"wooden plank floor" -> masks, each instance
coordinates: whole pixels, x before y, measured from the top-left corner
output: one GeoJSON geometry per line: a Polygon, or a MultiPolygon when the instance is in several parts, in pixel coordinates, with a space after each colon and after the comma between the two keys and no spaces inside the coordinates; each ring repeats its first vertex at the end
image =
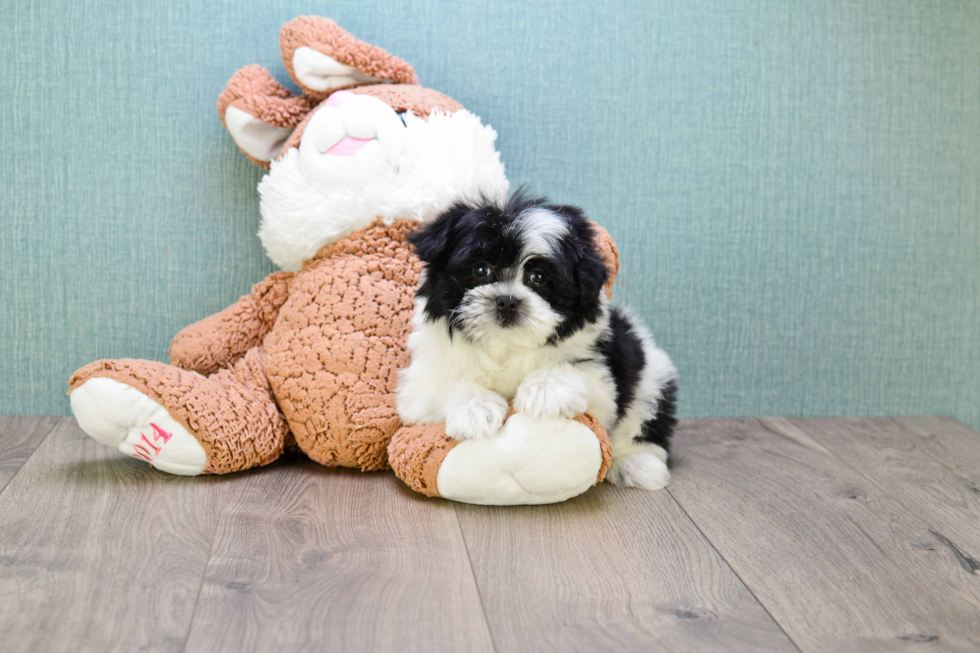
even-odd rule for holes
{"type": "Polygon", "coordinates": [[[649,493],[603,485],[570,502],[544,507],[488,508],[427,499],[408,491],[390,474],[326,469],[296,456],[259,470],[225,477],[180,478],[158,472],[87,439],[71,418],[0,417],[0,650],[7,651],[627,651],[804,651],[980,651],[980,433],[950,418],[683,420],[676,441],[674,481],[666,491],[649,493]]]}

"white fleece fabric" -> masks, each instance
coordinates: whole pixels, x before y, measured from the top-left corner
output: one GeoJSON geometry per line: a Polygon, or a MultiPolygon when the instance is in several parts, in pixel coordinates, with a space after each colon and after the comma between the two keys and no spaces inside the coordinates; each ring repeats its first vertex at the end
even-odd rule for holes
{"type": "Polygon", "coordinates": [[[70,393],[71,408],[82,430],[99,442],[118,449],[123,454],[149,462],[154,467],[170,474],[191,476],[202,474],[206,465],[206,452],[196,438],[171,416],[165,408],[131,386],[106,378],[92,378],[70,393]]]}
{"type": "Polygon", "coordinates": [[[233,139],[245,153],[260,161],[270,161],[277,156],[293,130],[273,126],[263,122],[247,113],[235,107],[229,107],[225,114],[225,124],[233,139]]]}
{"type": "Polygon", "coordinates": [[[321,248],[373,223],[378,217],[390,222],[401,219],[432,220],[459,198],[474,198],[481,194],[491,198],[506,198],[509,186],[499,154],[495,149],[496,132],[465,109],[449,115],[435,110],[426,121],[408,112],[402,119],[383,101],[361,94],[341,107],[326,107],[318,111],[307,126],[299,148],[292,148],[271,164],[271,170],[259,183],[261,223],[258,235],[270,259],[283,270],[296,271],[321,248]],[[345,136],[372,140],[353,156],[331,156],[325,153],[345,136]]]}
{"type": "Polygon", "coordinates": [[[602,452],[597,437],[589,428],[579,422],[562,418],[536,419],[520,412],[510,417],[498,433],[490,438],[462,441],[450,450],[443,461],[437,476],[437,484],[440,495],[450,500],[481,505],[534,505],[560,502],[581,494],[595,484],[602,462],[602,452]]]}
{"type": "Polygon", "coordinates": [[[332,58],[309,47],[303,45],[294,51],[292,63],[297,78],[304,87],[317,91],[324,91],[338,87],[369,82],[380,82],[379,78],[366,75],[355,67],[341,64],[332,58]]]}

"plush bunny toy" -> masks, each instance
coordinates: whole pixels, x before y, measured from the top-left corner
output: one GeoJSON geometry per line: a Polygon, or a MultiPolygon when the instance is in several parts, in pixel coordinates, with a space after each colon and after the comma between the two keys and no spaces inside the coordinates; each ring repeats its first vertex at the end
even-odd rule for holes
{"type": "MultiPolygon", "coordinates": [[[[169,349],[171,364],[127,359],[98,361],[80,369],[70,378],[70,404],[81,428],[95,439],[168,473],[188,475],[228,473],[270,463],[294,446],[320,464],[372,470],[390,468],[413,489],[428,495],[481,504],[553,503],[579,494],[603,478],[611,452],[605,431],[594,418],[536,420],[519,413],[512,414],[494,438],[461,442],[447,438],[443,425],[402,426],[394,409],[398,371],[409,364],[405,346],[421,264],[406,243],[406,235],[421,222],[432,219],[459,197],[504,197],[509,185],[494,145],[496,133],[449,97],[418,85],[412,66],[380,49],[357,40],[328,19],[301,16],[282,28],[280,42],[286,69],[305,94],[295,97],[260,66],[246,66],[233,76],[217,102],[221,119],[240,149],[255,163],[270,170],[259,184],[262,217],[259,236],[269,256],[280,268],[234,305],[179,332],[169,349]]],[[[603,252],[613,274],[619,269],[615,247],[606,233],[597,227],[603,252]]]]}

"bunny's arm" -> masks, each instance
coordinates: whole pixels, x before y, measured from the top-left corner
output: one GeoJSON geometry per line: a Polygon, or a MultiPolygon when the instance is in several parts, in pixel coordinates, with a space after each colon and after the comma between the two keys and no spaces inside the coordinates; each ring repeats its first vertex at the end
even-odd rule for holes
{"type": "Polygon", "coordinates": [[[235,362],[250,349],[260,344],[275,322],[280,308],[288,297],[292,273],[275,272],[253,287],[251,294],[243,296],[239,301],[220,312],[182,329],[174,338],[169,350],[171,364],[182,369],[194,371],[204,375],[209,375],[235,362]]]}

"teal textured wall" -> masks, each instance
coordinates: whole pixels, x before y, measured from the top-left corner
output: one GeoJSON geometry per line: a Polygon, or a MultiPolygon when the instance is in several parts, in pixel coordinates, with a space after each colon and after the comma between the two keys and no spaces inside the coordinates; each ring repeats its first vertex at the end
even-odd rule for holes
{"type": "Polygon", "coordinates": [[[228,77],[240,66],[258,62],[286,80],[276,41],[280,24],[304,12],[331,16],[360,38],[379,44],[413,63],[425,84],[451,95],[496,127],[510,177],[564,202],[580,204],[615,236],[624,256],[617,297],[638,308],[681,369],[683,416],[947,413],[980,427],[980,3],[925,0],[740,0],[491,2],[364,0],[323,3],[246,0],[231,2],[7,1],[0,28],[0,312],[0,413],[67,413],[66,380],[75,367],[104,356],[163,359],[171,336],[181,327],[225,307],[272,269],[256,240],[258,171],[236,152],[213,107],[228,77]]]}

